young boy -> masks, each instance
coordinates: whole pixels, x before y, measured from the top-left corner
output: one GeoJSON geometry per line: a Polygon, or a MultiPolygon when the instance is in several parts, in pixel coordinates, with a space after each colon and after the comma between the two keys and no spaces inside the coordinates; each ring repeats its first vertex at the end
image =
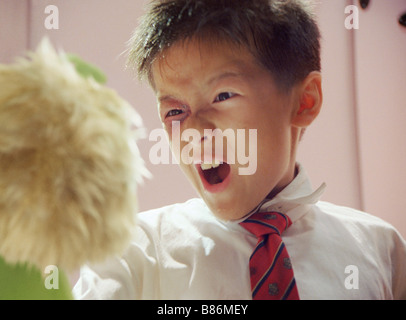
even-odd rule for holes
{"type": "Polygon", "coordinates": [[[373,216],[354,210],[319,201],[325,185],[313,192],[303,167],[296,162],[296,150],[305,130],[317,116],[322,105],[319,30],[309,9],[300,1],[250,0],[165,0],[153,2],[134,37],[130,60],[138,67],[139,75],[147,77],[157,97],[160,117],[182,169],[202,198],[139,214],[133,242],[122,257],[110,260],[101,265],[84,267],[73,292],[77,298],[106,299],[397,299],[406,299],[406,243],[392,226],[373,216]],[[214,153],[214,144],[222,138],[210,132],[235,132],[242,129],[246,138],[250,129],[255,129],[256,139],[243,139],[236,134],[237,148],[243,147],[248,151],[254,142],[257,152],[255,172],[251,174],[240,174],[246,165],[233,160],[230,149],[214,153]],[[257,211],[271,223],[281,215],[287,223],[271,235],[259,236],[245,224],[258,225],[257,211]],[[251,278],[258,277],[257,261],[271,264],[252,285],[251,278]],[[201,133],[198,140],[178,139],[191,130],[201,133]],[[185,161],[179,154],[185,149],[194,151],[193,161],[185,161]],[[278,276],[275,265],[280,253],[283,258],[282,272],[278,276]],[[287,284],[282,286],[284,271],[289,273],[287,284]],[[269,251],[258,254],[264,248],[269,251]]]}

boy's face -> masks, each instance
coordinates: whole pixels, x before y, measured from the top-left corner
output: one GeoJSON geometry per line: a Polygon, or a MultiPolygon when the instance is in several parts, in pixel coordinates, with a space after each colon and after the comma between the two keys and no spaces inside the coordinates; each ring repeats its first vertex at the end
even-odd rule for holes
{"type": "Polygon", "coordinates": [[[294,95],[283,93],[276,86],[269,72],[259,65],[247,49],[237,47],[226,42],[211,42],[191,40],[186,42],[176,43],[162,53],[160,58],[155,61],[152,67],[154,86],[158,101],[160,117],[168,134],[171,146],[175,153],[191,150],[196,161],[190,164],[179,161],[182,169],[205,202],[216,216],[225,220],[234,220],[241,219],[257,206],[268,195],[274,196],[294,179],[295,159],[295,149],[293,141],[296,135],[291,120],[295,102],[294,95]],[[213,139],[208,133],[217,128],[223,132],[234,133],[235,143],[232,151],[227,151],[226,146],[232,139],[224,141],[223,157],[219,157],[214,149],[218,138],[213,139]],[[246,168],[249,164],[239,161],[238,152],[245,152],[255,170],[249,174],[241,174],[240,168],[246,168]],[[175,133],[179,127],[180,135],[190,133],[192,129],[200,134],[199,140],[179,141],[180,137],[175,133]],[[200,164],[204,160],[210,163],[216,161],[229,162],[215,169],[203,170],[200,164]],[[249,129],[255,129],[256,139],[249,139],[249,129]],[[212,146],[212,158],[207,156],[210,141],[212,146]],[[230,161],[233,157],[226,152],[235,152],[235,162],[230,161]],[[255,153],[248,156],[248,152],[255,153]]]}

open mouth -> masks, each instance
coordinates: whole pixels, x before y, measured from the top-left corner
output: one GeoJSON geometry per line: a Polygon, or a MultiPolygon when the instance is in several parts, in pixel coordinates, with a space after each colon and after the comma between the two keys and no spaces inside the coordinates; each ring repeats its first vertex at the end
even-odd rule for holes
{"type": "Polygon", "coordinates": [[[207,184],[212,186],[220,184],[224,182],[229,175],[230,173],[230,165],[226,163],[220,163],[222,164],[216,163],[208,164],[202,163],[204,164],[199,165],[202,178],[207,182],[207,184]]]}

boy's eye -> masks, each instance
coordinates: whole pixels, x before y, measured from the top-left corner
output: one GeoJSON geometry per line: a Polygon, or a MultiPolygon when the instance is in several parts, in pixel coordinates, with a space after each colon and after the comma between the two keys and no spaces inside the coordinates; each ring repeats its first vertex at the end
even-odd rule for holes
{"type": "Polygon", "coordinates": [[[220,102],[225,101],[233,97],[235,94],[231,92],[222,92],[224,93],[220,93],[215,99],[214,102],[220,102]]]}
{"type": "Polygon", "coordinates": [[[184,111],[180,109],[172,109],[174,110],[170,110],[166,115],[166,119],[168,117],[171,117],[179,115],[183,113],[184,111]]]}

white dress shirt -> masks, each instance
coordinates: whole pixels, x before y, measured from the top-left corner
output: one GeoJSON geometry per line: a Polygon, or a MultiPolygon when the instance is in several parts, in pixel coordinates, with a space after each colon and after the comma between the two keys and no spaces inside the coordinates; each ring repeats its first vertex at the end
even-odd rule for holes
{"type": "MultiPolygon", "coordinates": [[[[249,268],[249,258],[257,242],[255,237],[239,225],[240,221],[226,222],[215,217],[201,199],[193,199],[181,204],[176,204],[138,214],[134,239],[123,256],[111,259],[100,265],[84,266],[81,270],[80,277],[72,292],[77,299],[159,299],[172,300],[177,299],[228,300],[251,299],[249,268]]],[[[270,201],[265,201],[260,206],[261,211],[269,210],[283,212],[289,216],[293,223],[282,236],[291,259],[300,299],[406,299],[406,242],[391,225],[374,216],[349,208],[339,206],[319,200],[325,185],[313,192],[305,171],[299,164],[299,173],[292,183],[270,201]]]]}

